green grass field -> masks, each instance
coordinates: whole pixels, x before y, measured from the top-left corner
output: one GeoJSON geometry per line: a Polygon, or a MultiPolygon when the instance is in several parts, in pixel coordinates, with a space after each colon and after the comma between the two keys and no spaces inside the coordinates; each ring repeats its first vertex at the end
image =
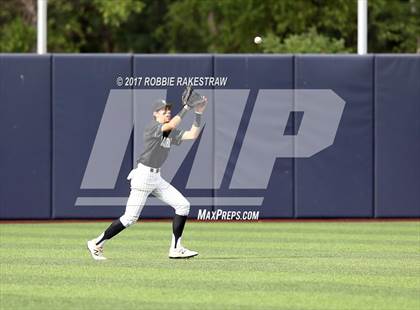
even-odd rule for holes
{"type": "Polygon", "coordinates": [[[139,222],[108,243],[105,252],[109,260],[102,262],[93,261],[85,247],[85,241],[97,235],[110,223],[90,223],[12,224],[0,224],[1,240],[0,256],[1,266],[0,309],[287,309],[407,309],[420,310],[420,222],[375,222],[275,223],[271,222],[235,223],[209,223],[199,222],[187,223],[183,244],[200,252],[198,257],[187,260],[168,260],[167,255],[171,232],[171,222],[139,222]]]}

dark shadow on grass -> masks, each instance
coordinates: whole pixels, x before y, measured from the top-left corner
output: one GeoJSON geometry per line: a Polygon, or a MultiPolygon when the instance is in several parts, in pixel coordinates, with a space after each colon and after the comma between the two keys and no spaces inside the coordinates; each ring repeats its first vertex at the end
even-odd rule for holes
{"type": "Polygon", "coordinates": [[[281,256],[263,257],[248,257],[244,256],[232,257],[206,257],[200,256],[202,257],[198,257],[198,259],[203,260],[237,260],[256,259],[280,259],[289,258],[291,257],[281,256]]]}
{"type": "Polygon", "coordinates": [[[244,257],[201,257],[203,256],[199,257],[196,259],[203,260],[233,260],[244,259],[244,257]]]}

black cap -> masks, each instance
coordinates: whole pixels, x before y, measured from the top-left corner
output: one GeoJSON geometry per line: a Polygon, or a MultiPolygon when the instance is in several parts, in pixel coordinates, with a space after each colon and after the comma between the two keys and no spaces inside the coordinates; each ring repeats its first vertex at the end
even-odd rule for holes
{"type": "Polygon", "coordinates": [[[172,105],[164,100],[162,99],[158,99],[160,100],[155,101],[153,108],[153,111],[157,111],[164,108],[169,107],[170,109],[172,105]]]}

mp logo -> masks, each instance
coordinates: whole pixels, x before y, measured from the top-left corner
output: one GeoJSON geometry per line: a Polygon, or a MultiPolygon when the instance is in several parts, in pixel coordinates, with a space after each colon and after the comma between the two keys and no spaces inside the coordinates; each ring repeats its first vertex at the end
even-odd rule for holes
{"type": "MultiPolygon", "coordinates": [[[[209,104],[204,114],[205,124],[187,182],[186,189],[218,189],[222,186],[226,186],[230,189],[266,189],[276,158],[308,158],[332,145],[334,141],[346,102],[333,91],[328,89],[260,89],[252,103],[249,89],[196,89],[202,94],[208,97],[209,104]],[[235,162],[233,172],[227,184],[222,184],[226,168],[233,158],[235,162]],[[235,147],[236,156],[232,156],[235,147]]],[[[159,98],[167,98],[167,89],[112,89],[109,94],[80,188],[85,189],[114,189],[131,134],[134,128],[134,149],[133,160],[137,159],[142,150],[143,127],[151,121],[152,109],[152,102],[159,98]]],[[[178,170],[194,143],[185,142],[172,151],[162,170],[162,176],[170,182],[178,170]]],[[[127,197],[78,197],[75,205],[124,205],[127,197]]],[[[220,204],[261,205],[262,197],[220,197],[220,204]]],[[[209,197],[191,197],[191,204],[204,205],[212,205],[215,201],[209,197]]],[[[192,123],[192,112],[183,120],[183,125],[192,123]]],[[[161,204],[152,200],[151,204],[161,204]]]]}

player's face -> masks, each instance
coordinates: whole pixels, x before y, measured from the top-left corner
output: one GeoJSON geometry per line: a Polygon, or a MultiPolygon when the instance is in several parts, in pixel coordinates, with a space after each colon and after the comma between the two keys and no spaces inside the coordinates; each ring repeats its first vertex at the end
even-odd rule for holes
{"type": "Polygon", "coordinates": [[[160,110],[159,110],[154,113],[154,115],[156,119],[159,123],[166,123],[170,121],[171,117],[171,109],[168,107],[165,108],[160,110]]]}
{"type": "Polygon", "coordinates": [[[170,121],[171,117],[171,109],[167,107],[164,111],[165,123],[170,121]]]}

